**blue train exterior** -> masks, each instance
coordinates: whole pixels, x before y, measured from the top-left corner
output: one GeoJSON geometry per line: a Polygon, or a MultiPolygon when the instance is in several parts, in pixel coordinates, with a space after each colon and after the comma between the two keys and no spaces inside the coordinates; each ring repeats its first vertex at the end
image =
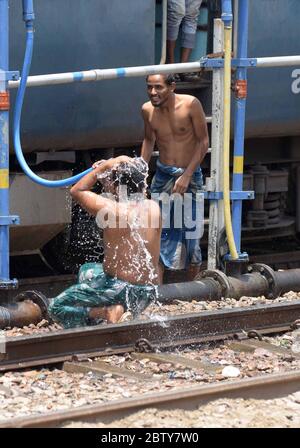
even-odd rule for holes
{"type": "MultiPolygon", "coordinates": [[[[152,64],[157,60],[160,28],[154,25],[160,20],[156,13],[161,5],[153,0],[112,0],[108,2],[104,0],[63,0],[35,1],[36,19],[35,46],[31,74],[55,73],[94,68],[109,68],[152,64]]],[[[146,99],[143,79],[136,78],[85,84],[67,85],[28,89],[23,116],[24,147],[29,151],[35,150],[96,148],[134,145],[140,142],[142,137],[142,124],[140,118],[140,106],[146,99]]],[[[251,70],[247,114],[247,137],[299,135],[299,100],[300,80],[299,69],[287,68],[251,70]]],[[[298,19],[300,15],[300,2],[296,0],[250,0],[249,42],[249,56],[256,57],[299,54],[299,34],[298,19]]],[[[11,35],[10,64],[12,69],[20,69],[24,50],[24,31],[19,0],[11,0],[10,14],[11,20],[11,35]]],[[[194,58],[205,54],[205,31],[198,31],[198,51],[194,53],[194,58]]],[[[203,7],[199,22],[205,18],[206,11],[203,7]]]]}
{"type": "MultiPolygon", "coordinates": [[[[147,100],[144,79],[131,78],[100,82],[32,88],[27,88],[22,123],[22,140],[25,151],[37,170],[47,171],[49,176],[64,176],[67,170],[83,168],[94,158],[110,156],[117,151],[131,151],[139,148],[143,135],[143,125],[140,114],[141,104],[147,100]]],[[[100,68],[149,65],[157,62],[160,58],[161,12],[161,2],[153,0],[63,0],[44,0],[35,2],[36,17],[35,32],[35,45],[31,74],[55,73],[100,68]]],[[[255,230],[264,237],[264,233],[275,226],[277,236],[293,236],[300,231],[300,200],[295,193],[296,185],[300,186],[299,160],[300,156],[300,68],[253,69],[249,70],[249,94],[247,106],[245,157],[246,170],[245,187],[256,189],[259,198],[269,203],[257,202],[251,215],[251,205],[246,205],[245,226],[246,231],[255,230]],[[271,219],[275,217],[274,205],[278,203],[278,220],[271,219]],[[261,212],[267,212],[264,220],[261,212]]],[[[300,30],[298,24],[300,13],[300,0],[250,0],[249,40],[249,56],[254,57],[295,55],[300,54],[300,30]]],[[[20,0],[11,0],[10,5],[10,69],[21,69],[24,50],[25,33],[23,27],[20,0]]],[[[210,29],[213,15],[218,13],[219,1],[203,1],[200,15],[196,49],[193,54],[194,59],[204,55],[212,49],[210,29]]],[[[211,85],[208,81],[204,86],[197,88],[181,85],[179,90],[198,95],[208,116],[211,112],[211,85]]],[[[46,217],[44,223],[45,237],[35,243],[30,250],[39,250],[54,237],[71,218],[58,218],[60,226],[56,226],[50,234],[46,230],[49,223],[46,217]]],[[[15,244],[17,230],[12,230],[12,250],[18,253],[28,249],[26,233],[30,227],[30,220],[24,211],[28,229],[19,230],[21,243],[15,244]]],[[[18,214],[19,203],[13,196],[11,211],[18,214]]],[[[60,208],[65,202],[62,196],[55,205],[60,208]]],[[[17,172],[18,168],[12,155],[12,170],[17,172]]],[[[205,164],[209,168],[209,156],[205,164]]],[[[40,187],[36,187],[41,196],[40,187]]]]}

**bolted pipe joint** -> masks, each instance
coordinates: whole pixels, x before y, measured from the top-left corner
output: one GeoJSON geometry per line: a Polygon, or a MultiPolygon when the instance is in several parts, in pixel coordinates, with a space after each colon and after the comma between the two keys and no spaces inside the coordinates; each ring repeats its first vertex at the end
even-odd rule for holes
{"type": "MultiPolygon", "coordinates": [[[[222,293],[221,298],[228,298],[238,299],[244,296],[250,296],[254,297],[267,294],[269,290],[269,285],[267,281],[264,276],[259,273],[244,274],[233,276],[227,276],[224,272],[217,270],[207,270],[209,271],[204,271],[199,275],[205,279],[214,279],[220,286],[222,293]]],[[[221,297],[217,297],[213,300],[217,300],[221,297]]]]}
{"type": "Polygon", "coordinates": [[[223,298],[232,298],[237,300],[244,296],[254,297],[263,296],[269,299],[273,299],[286,292],[291,291],[300,292],[300,269],[275,272],[269,266],[262,264],[255,264],[248,267],[248,272],[244,273],[247,270],[243,269],[240,274],[236,271],[234,275],[228,276],[224,272],[217,270],[209,270],[203,271],[197,275],[193,281],[189,282],[159,285],[157,289],[158,294],[157,299],[163,303],[170,303],[177,299],[185,301],[199,300],[212,301],[220,300],[223,298]]]}

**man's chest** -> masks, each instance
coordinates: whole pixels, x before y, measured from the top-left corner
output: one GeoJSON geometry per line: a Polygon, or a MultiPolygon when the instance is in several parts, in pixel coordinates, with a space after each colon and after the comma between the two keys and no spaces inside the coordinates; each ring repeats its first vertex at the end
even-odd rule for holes
{"type": "Polygon", "coordinates": [[[191,119],[188,115],[181,112],[182,113],[178,113],[170,115],[166,115],[162,114],[152,117],[150,121],[151,127],[158,137],[177,136],[183,136],[190,133],[192,130],[192,123],[191,119]]]}

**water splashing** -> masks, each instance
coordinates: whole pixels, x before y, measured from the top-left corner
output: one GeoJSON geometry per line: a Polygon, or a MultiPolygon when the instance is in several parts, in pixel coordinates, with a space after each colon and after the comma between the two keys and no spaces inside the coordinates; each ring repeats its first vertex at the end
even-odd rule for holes
{"type": "MultiPolygon", "coordinates": [[[[122,170],[118,170],[113,168],[98,175],[98,180],[104,186],[105,193],[116,194],[116,187],[119,187],[117,195],[109,198],[116,200],[120,206],[118,210],[122,210],[122,214],[126,216],[126,224],[124,228],[128,228],[128,234],[122,235],[118,235],[121,244],[112,246],[109,242],[106,246],[106,251],[110,251],[110,260],[117,264],[120,247],[126,241],[128,260],[130,266],[129,271],[134,273],[136,284],[144,284],[145,276],[145,271],[147,271],[147,284],[154,286],[156,301],[158,296],[157,288],[158,280],[158,274],[157,269],[154,265],[151,253],[147,247],[147,241],[143,230],[151,227],[149,216],[147,216],[146,196],[145,193],[147,185],[146,181],[148,176],[148,165],[143,158],[138,157],[126,162],[121,162],[122,170]],[[136,168],[133,172],[132,165],[136,168]],[[145,223],[145,217],[147,218],[145,223]]],[[[101,226],[101,219],[97,216],[97,224],[101,226]]]]}

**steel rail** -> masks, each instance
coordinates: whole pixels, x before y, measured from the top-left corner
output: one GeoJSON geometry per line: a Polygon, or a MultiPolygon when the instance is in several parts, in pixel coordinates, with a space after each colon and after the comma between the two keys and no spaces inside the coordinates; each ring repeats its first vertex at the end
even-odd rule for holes
{"type": "Polygon", "coordinates": [[[103,325],[66,330],[45,334],[22,337],[6,338],[6,353],[0,355],[0,372],[10,370],[42,365],[55,364],[73,359],[74,355],[81,356],[97,356],[123,351],[133,351],[137,341],[142,338],[147,339],[151,345],[161,348],[174,347],[205,341],[222,340],[237,334],[242,335],[254,329],[263,334],[269,334],[290,329],[291,325],[300,317],[300,301],[275,304],[197,313],[173,316],[163,321],[159,320],[136,321],[114,325],[103,325]]]}
{"type": "Polygon", "coordinates": [[[0,422],[0,428],[24,428],[53,427],[62,425],[67,422],[74,421],[92,421],[97,419],[104,423],[109,423],[117,419],[123,418],[131,414],[142,410],[148,407],[159,409],[178,409],[195,410],[201,405],[220,398],[243,398],[264,399],[279,398],[300,390],[300,371],[298,370],[293,372],[265,375],[258,377],[225,383],[214,384],[207,386],[199,386],[188,388],[182,390],[151,394],[146,394],[139,397],[123,400],[118,400],[105,404],[84,406],[79,408],[65,411],[58,411],[43,415],[36,415],[28,417],[14,418],[6,421],[0,422]]]}

